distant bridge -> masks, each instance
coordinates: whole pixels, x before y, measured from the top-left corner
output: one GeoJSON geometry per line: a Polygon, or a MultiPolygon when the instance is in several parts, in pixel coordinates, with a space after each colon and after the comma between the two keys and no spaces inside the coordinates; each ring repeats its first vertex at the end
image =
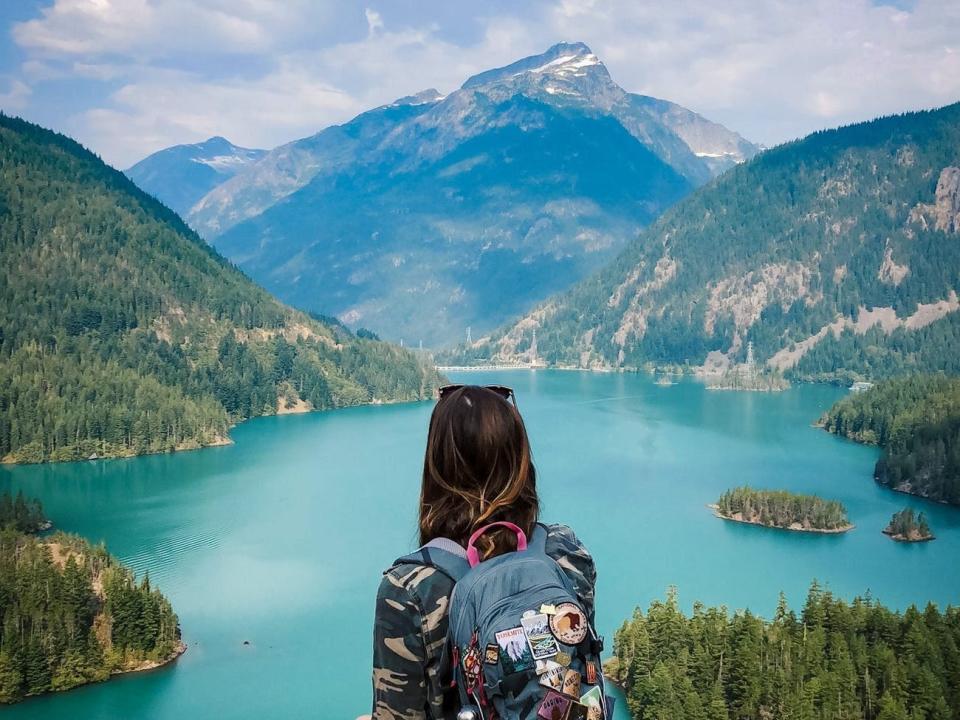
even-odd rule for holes
{"type": "Polygon", "coordinates": [[[457,372],[480,371],[507,370],[533,370],[546,367],[543,365],[535,364],[513,365],[499,365],[490,364],[486,365],[452,366],[436,366],[436,369],[441,372],[457,372]]]}

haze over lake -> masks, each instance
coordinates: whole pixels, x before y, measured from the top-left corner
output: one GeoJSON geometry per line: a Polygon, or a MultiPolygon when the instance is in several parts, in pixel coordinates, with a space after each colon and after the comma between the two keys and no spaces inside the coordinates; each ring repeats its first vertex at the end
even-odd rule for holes
{"type": "MultiPolygon", "coordinates": [[[[3,711],[10,718],[299,718],[352,718],[369,709],[369,665],[374,594],[383,568],[414,545],[417,494],[430,402],[253,420],[234,429],[232,447],[114,461],[0,468],[0,487],[39,497],[58,528],[105,542],[112,553],[160,586],[180,616],[188,653],[171,668],[28,701],[3,711]]],[[[550,371],[458,375],[455,381],[513,385],[531,436],[546,520],[570,523],[595,556],[598,568],[598,619],[610,647],[614,630],[632,611],[676,585],[685,610],[696,600],[771,614],[781,588],[797,608],[814,576],[846,599],[867,592],[891,606],[960,603],[960,512],[886,490],[871,481],[877,451],[833,437],[810,424],[846,391],[834,387],[803,385],[782,393],[709,392],[692,380],[661,388],[647,376],[550,371]],[[744,484],[824,495],[844,502],[856,529],[843,535],[826,536],[779,531],[720,521],[705,508],[726,488],[744,484]],[[914,545],[894,543],[880,533],[893,512],[907,505],[926,512],[938,540],[914,545]]]]}

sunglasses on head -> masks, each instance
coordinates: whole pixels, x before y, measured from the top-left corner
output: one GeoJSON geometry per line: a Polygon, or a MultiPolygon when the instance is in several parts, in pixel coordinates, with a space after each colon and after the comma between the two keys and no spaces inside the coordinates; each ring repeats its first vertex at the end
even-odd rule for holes
{"type": "MultiPolygon", "coordinates": [[[[485,385],[480,386],[495,393],[504,399],[513,403],[514,407],[517,406],[515,393],[512,388],[500,385],[485,385]]],[[[438,391],[439,396],[439,400],[442,400],[453,392],[468,386],[464,384],[451,384],[440,387],[438,391]]]]}

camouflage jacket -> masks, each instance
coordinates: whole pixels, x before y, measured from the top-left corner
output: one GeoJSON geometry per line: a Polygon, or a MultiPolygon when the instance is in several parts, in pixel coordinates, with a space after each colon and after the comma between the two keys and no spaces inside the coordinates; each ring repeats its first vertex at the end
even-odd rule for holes
{"type": "MultiPolygon", "coordinates": [[[[436,720],[455,716],[454,699],[449,692],[444,692],[449,676],[449,669],[441,667],[441,656],[448,629],[448,603],[453,587],[452,580],[432,567],[403,563],[389,569],[382,580],[376,601],[373,661],[373,720],[436,720]]],[[[571,529],[562,525],[548,525],[546,551],[569,576],[589,618],[593,621],[596,572],[593,559],[571,529]]]]}

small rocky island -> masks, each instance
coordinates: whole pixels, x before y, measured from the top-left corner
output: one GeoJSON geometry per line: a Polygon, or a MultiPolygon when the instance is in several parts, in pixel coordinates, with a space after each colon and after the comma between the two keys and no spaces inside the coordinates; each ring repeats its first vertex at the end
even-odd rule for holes
{"type": "Polygon", "coordinates": [[[758,367],[755,361],[752,342],[748,343],[746,362],[731,366],[719,374],[708,375],[706,386],[708,390],[727,390],[773,392],[785,390],[790,387],[789,383],[780,372],[767,368],[758,367]]]}
{"type": "Polygon", "coordinates": [[[759,490],[745,486],[725,491],[715,504],[707,506],[713,509],[716,516],[726,520],[787,530],[820,533],[841,533],[853,529],[854,525],[849,521],[845,507],[838,501],[826,500],[817,496],[797,494],[781,490],[759,490]]]}
{"type": "Polygon", "coordinates": [[[893,515],[889,524],[882,532],[887,535],[893,540],[901,542],[923,542],[935,539],[922,511],[916,514],[912,508],[906,508],[893,515]]]}

